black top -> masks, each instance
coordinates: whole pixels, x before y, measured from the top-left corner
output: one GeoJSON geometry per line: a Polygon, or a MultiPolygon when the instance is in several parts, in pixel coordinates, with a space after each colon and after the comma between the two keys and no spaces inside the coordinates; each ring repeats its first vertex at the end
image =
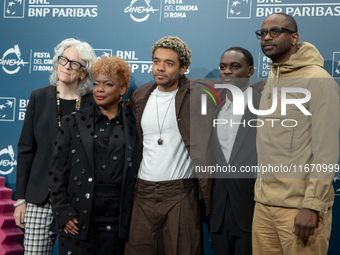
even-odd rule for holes
{"type": "Polygon", "coordinates": [[[66,115],[67,115],[76,110],[75,108],[76,104],[76,100],[68,100],[60,98],[59,97],[60,103],[60,112],[61,118],[66,115]]]}
{"type": "Polygon", "coordinates": [[[95,109],[94,146],[95,158],[95,184],[117,184],[121,185],[123,180],[123,171],[125,152],[125,141],[124,130],[121,106],[119,106],[117,116],[109,120],[107,116],[102,114],[97,106],[95,109]]]}

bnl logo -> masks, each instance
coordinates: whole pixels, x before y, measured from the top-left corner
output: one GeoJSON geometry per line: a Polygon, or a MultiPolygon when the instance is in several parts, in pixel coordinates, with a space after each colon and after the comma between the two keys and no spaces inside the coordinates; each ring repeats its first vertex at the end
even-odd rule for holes
{"type": "Polygon", "coordinates": [[[4,3],[4,18],[24,18],[24,12],[25,0],[5,0],[4,3]]]}
{"type": "Polygon", "coordinates": [[[14,121],[15,119],[15,106],[16,98],[4,97],[0,97],[0,121],[14,121]]]}
{"type": "Polygon", "coordinates": [[[332,77],[335,78],[340,78],[340,52],[334,52],[333,54],[333,58],[332,73],[332,77]]]}
{"type": "Polygon", "coordinates": [[[98,59],[102,57],[103,57],[107,58],[112,56],[112,49],[94,49],[95,55],[96,53],[97,59],[98,59]]]}
{"type": "Polygon", "coordinates": [[[247,19],[251,18],[251,12],[252,0],[228,0],[227,9],[227,16],[226,14],[227,19],[247,19]]]}

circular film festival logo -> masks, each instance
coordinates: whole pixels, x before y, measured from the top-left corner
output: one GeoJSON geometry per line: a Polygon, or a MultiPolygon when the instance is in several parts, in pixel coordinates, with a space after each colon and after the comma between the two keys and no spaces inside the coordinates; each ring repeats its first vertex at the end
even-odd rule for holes
{"type": "Polygon", "coordinates": [[[158,11],[158,9],[154,9],[150,4],[150,0],[131,0],[131,2],[129,6],[124,9],[125,14],[126,13],[130,13],[130,17],[136,22],[143,22],[149,18],[150,14],[151,13],[155,13],[153,12],[158,11]]]}
{"type": "Polygon", "coordinates": [[[26,66],[24,65],[29,63],[28,62],[24,62],[22,58],[21,60],[21,53],[18,45],[14,45],[14,47],[7,50],[3,55],[2,59],[0,59],[0,66],[1,64],[3,70],[8,74],[14,74],[18,72],[20,70],[21,66],[26,66]]]}
{"type": "Polygon", "coordinates": [[[3,148],[5,149],[0,150],[0,174],[3,175],[7,175],[11,173],[16,165],[17,165],[17,162],[14,157],[15,156],[14,153],[12,145],[8,145],[8,148],[3,148]]]}

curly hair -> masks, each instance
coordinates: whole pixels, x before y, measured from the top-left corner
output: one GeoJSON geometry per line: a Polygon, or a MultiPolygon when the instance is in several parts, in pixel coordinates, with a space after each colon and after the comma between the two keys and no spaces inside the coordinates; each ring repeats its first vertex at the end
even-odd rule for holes
{"type": "Polygon", "coordinates": [[[151,50],[152,59],[153,59],[155,50],[159,48],[170,49],[176,51],[178,54],[179,59],[180,63],[180,66],[184,66],[185,64],[188,68],[189,67],[191,63],[191,51],[190,49],[184,41],[179,38],[175,36],[166,36],[157,41],[154,45],[151,50]]]}
{"type": "Polygon", "coordinates": [[[72,38],[69,38],[64,40],[56,46],[54,50],[55,54],[53,58],[53,68],[52,73],[49,80],[52,85],[56,86],[59,80],[57,71],[59,63],[58,62],[58,57],[63,55],[64,52],[67,48],[74,47],[78,53],[80,59],[83,66],[86,66],[82,69],[87,73],[86,77],[82,80],[80,80],[75,91],[75,93],[81,96],[85,95],[91,91],[91,87],[90,85],[93,79],[92,68],[93,64],[97,59],[92,47],[88,43],[77,40],[72,38]]]}
{"type": "Polygon", "coordinates": [[[126,87],[126,92],[128,89],[131,75],[130,70],[129,63],[126,61],[117,56],[107,57],[101,57],[97,62],[93,64],[93,75],[95,76],[100,74],[107,75],[111,77],[118,77],[122,83],[123,84],[119,84],[123,87],[126,87]]]}

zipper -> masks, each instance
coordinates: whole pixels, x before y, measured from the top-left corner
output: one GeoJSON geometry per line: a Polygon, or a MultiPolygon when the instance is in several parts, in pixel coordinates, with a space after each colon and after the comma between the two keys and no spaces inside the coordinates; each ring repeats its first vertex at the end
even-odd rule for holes
{"type": "Polygon", "coordinates": [[[262,182],[261,178],[262,164],[262,158],[260,158],[258,164],[257,179],[256,183],[256,187],[257,191],[260,191],[261,189],[261,180],[262,182]]]}
{"type": "Polygon", "coordinates": [[[292,158],[293,146],[293,142],[294,130],[294,126],[293,128],[291,138],[290,145],[289,156],[290,160],[292,158]]]}

